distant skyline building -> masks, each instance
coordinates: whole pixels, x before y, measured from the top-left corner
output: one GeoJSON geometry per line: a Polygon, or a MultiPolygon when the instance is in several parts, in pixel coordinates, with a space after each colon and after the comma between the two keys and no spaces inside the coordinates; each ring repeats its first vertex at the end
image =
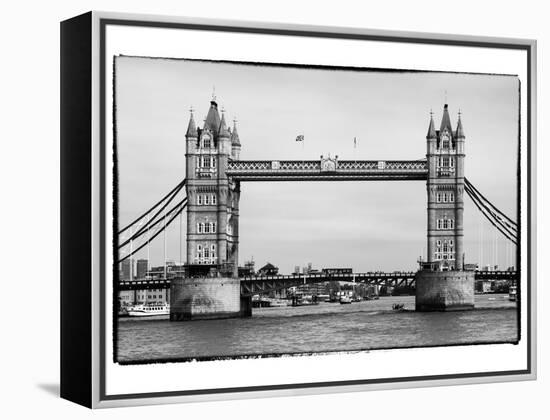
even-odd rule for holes
{"type": "Polygon", "coordinates": [[[143,279],[146,277],[148,268],[148,260],[146,259],[138,259],[137,262],[136,275],[137,279],[143,279]]]}
{"type": "Polygon", "coordinates": [[[134,259],[130,258],[129,258],[127,259],[126,259],[120,263],[120,280],[130,280],[133,275],[133,273],[134,259]]]}

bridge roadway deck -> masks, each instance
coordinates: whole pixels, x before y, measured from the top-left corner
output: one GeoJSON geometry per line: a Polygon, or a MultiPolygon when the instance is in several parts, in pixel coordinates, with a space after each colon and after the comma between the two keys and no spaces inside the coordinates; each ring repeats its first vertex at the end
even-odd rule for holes
{"type": "MultiPolygon", "coordinates": [[[[414,280],[415,272],[394,272],[390,273],[378,272],[369,272],[365,273],[343,273],[339,274],[319,273],[305,275],[289,275],[255,276],[245,277],[241,278],[241,296],[250,296],[256,294],[260,294],[304,284],[310,284],[328,281],[353,281],[370,285],[381,285],[397,287],[414,285],[414,280]]],[[[138,290],[165,289],[170,287],[170,279],[152,279],[148,280],[122,281],[118,284],[117,290],[138,290]]],[[[518,273],[515,271],[476,271],[475,276],[476,280],[517,280],[518,273]]]]}
{"type": "Polygon", "coordinates": [[[333,166],[326,164],[326,160],[288,161],[283,160],[279,161],[274,160],[252,161],[241,160],[229,162],[226,172],[227,176],[238,181],[287,181],[298,180],[302,181],[359,180],[426,180],[428,175],[427,160],[423,160],[399,161],[366,161],[360,160],[354,161],[348,160],[344,161],[332,160],[333,166]]]}

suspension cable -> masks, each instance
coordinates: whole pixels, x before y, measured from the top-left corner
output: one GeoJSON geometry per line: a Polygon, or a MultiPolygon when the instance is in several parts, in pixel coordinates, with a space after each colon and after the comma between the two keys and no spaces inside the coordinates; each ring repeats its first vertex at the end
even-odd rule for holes
{"type": "Polygon", "coordinates": [[[465,189],[469,196],[476,202],[481,206],[482,206],[486,213],[488,213],[496,223],[508,232],[511,236],[517,236],[517,228],[506,223],[488,207],[485,202],[480,199],[480,198],[469,186],[465,185],[465,189]]]}
{"type": "Polygon", "coordinates": [[[482,199],[478,193],[468,185],[465,184],[465,188],[470,195],[475,198],[500,225],[515,234],[517,233],[517,226],[514,221],[508,222],[509,219],[494,207],[491,203],[487,201],[482,199]],[[504,216],[507,220],[503,220],[504,216]]]}
{"type": "Polygon", "coordinates": [[[148,210],[118,232],[119,235],[131,227],[142,219],[150,213],[170,196],[172,195],[172,198],[177,194],[186,183],[186,178],[177,185],[167,194],[160,200],[155,204],[148,210]]]}
{"type": "Polygon", "coordinates": [[[183,199],[181,203],[180,201],[180,207],[170,218],[166,223],[166,225],[164,226],[152,236],[144,243],[134,250],[129,254],[124,257],[119,259],[116,263],[119,263],[127,259],[139,251],[155,238],[161,233],[163,232],[165,228],[169,226],[174,219],[184,210],[187,205],[187,202],[183,203],[183,199]]]}
{"type": "Polygon", "coordinates": [[[480,211],[494,227],[495,227],[508,239],[512,242],[517,245],[517,239],[514,234],[505,229],[499,224],[495,223],[494,219],[489,216],[482,208],[482,204],[478,203],[476,197],[475,199],[468,188],[464,188],[476,206],[480,211]]]}
{"type": "Polygon", "coordinates": [[[517,227],[517,223],[515,222],[505,214],[502,212],[487,199],[467,178],[464,178],[465,184],[469,187],[479,196],[487,203],[498,213],[502,216],[512,224],[517,227]]]}
{"type": "MultiPolygon", "coordinates": [[[[149,223],[125,241],[123,243],[119,244],[118,248],[122,248],[132,241],[135,240],[146,233],[148,233],[148,230],[155,227],[163,221],[163,216],[153,223],[149,223]]],[[[184,197],[181,201],[175,204],[171,209],[167,211],[166,215],[170,215],[181,205],[187,202],[187,197],[184,197]]]]}
{"type": "Polygon", "coordinates": [[[516,238],[518,233],[507,226],[503,224],[501,220],[495,216],[493,212],[492,213],[483,202],[470,190],[466,187],[465,189],[468,194],[476,206],[494,226],[498,228],[501,232],[503,231],[507,233],[510,237],[516,238]]]}

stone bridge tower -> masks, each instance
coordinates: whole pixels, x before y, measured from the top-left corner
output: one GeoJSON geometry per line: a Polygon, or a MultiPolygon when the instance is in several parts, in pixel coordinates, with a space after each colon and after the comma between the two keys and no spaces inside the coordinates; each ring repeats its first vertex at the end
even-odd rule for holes
{"type": "Polygon", "coordinates": [[[192,110],[186,134],[186,159],[187,227],[187,261],[184,278],[173,280],[171,287],[171,320],[203,319],[250,316],[250,304],[249,300],[240,298],[240,283],[238,279],[238,249],[240,184],[228,178],[226,173],[229,161],[239,159],[241,144],[235,123],[232,131],[227,125],[224,112],[220,115],[215,97],[213,97],[203,127],[197,127],[192,110]]]}
{"type": "Polygon", "coordinates": [[[464,142],[465,138],[461,119],[459,114],[456,131],[453,131],[447,105],[445,103],[440,129],[435,131],[433,116],[431,116],[427,136],[427,161],[428,169],[427,192],[428,227],[427,236],[428,262],[438,262],[441,270],[462,270],[464,257],[463,248],[463,219],[464,203],[463,199],[464,185],[464,142]]]}
{"type": "Polygon", "coordinates": [[[204,266],[204,269],[195,267],[196,270],[215,269],[236,276],[238,261],[238,206],[240,185],[229,180],[226,173],[229,160],[239,158],[241,146],[236,124],[232,132],[227,125],[224,113],[220,116],[215,98],[213,98],[202,128],[196,126],[192,111],[186,135],[186,190],[188,199],[187,212],[187,266],[204,266]]]}
{"type": "Polygon", "coordinates": [[[436,128],[431,114],[427,136],[427,166],[428,170],[427,185],[427,261],[416,275],[416,309],[421,311],[469,309],[474,307],[474,272],[464,272],[463,225],[464,201],[464,166],[465,152],[464,147],[465,137],[460,114],[459,112],[456,130],[453,130],[447,104],[445,103],[439,131],[436,128]]]}

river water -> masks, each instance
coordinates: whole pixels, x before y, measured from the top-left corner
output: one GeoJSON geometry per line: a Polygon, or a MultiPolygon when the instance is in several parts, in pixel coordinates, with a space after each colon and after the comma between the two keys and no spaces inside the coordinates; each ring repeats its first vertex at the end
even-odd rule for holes
{"type": "Polygon", "coordinates": [[[119,362],[127,363],[200,359],[323,352],[368,350],[373,349],[483,343],[518,342],[518,316],[516,302],[508,302],[508,295],[496,295],[476,295],[476,309],[472,311],[423,313],[414,311],[414,296],[382,297],[378,300],[358,302],[347,305],[336,303],[322,303],[317,306],[254,308],[252,318],[182,322],[170,322],[167,317],[145,318],[120,318],[118,322],[118,336],[116,342],[119,362]],[[395,312],[391,310],[393,303],[405,303],[405,312],[395,312]]]}

